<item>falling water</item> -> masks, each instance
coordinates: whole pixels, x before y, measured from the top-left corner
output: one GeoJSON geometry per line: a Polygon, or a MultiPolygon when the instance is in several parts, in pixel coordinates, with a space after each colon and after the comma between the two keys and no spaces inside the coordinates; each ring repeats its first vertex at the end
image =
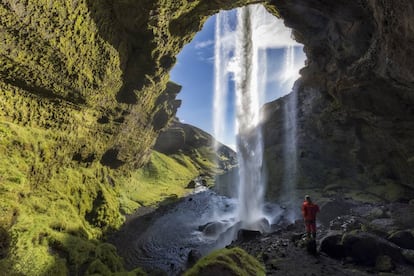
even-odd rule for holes
{"type": "Polygon", "coordinates": [[[216,19],[215,36],[215,47],[214,82],[213,123],[213,128],[215,140],[215,150],[218,151],[219,141],[224,141],[225,134],[227,127],[226,112],[227,104],[228,86],[227,84],[229,76],[228,66],[233,45],[229,42],[231,34],[228,15],[222,12],[218,14],[216,19]]]}
{"type": "MultiPolygon", "coordinates": [[[[297,145],[296,141],[297,127],[297,95],[295,87],[294,87],[292,92],[287,96],[283,112],[284,116],[284,145],[283,149],[284,171],[280,200],[286,207],[287,213],[286,217],[292,221],[295,219],[297,208],[291,204],[296,201],[297,162],[297,145]]],[[[291,46],[286,48],[285,57],[285,62],[283,76],[282,74],[283,81],[288,82],[297,78],[297,70],[295,70],[294,47],[291,46]]]]}
{"type": "Polygon", "coordinates": [[[253,38],[254,25],[252,20],[253,18],[254,7],[245,7],[238,10],[238,22],[236,46],[236,53],[235,66],[238,70],[235,73],[236,107],[237,143],[237,147],[239,162],[239,211],[238,218],[242,223],[242,227],[259,230],[264,229],[257,229],[258,220],[263,217],[262,207],[263,203],[264,181],[262,173],[263,161],[263,142],[260,124],[260,106],[261,102],[259,90],[259,69],[258,58],[259,50],[255,44],[253,38]]]}
{"type": "MultiPolygon", "coordinates": [[[[264,103],[267,78],[267,57],[266,48],[279,48],[291,45],[287,48],[283,73],[280,77],[281,82],[287,84],[298,74],[294,62],[294,45],[298,45],[290,37],[290,31],[284,26],[282,21],[269,14],[262,5],[253,5],[237,9],[237,30],[230,29],[230,23],[232,14],[228,12],[219,13],[216,20],[215,41],[215,78],[214,115],[214,134],[220,141],[228,130],[225,117],[229,103],[226,100],[230,90],[228,82],[232,75],[236,97],[235,109],[236,117],[237,152],[239,165],[238,208],[237,220],[241,222],[243,228],[263,230],[260,221],[265,217],[263,213],[264,195],[266,179],[265,178],[263,158],[263,142],[260,113],[260,108],[264,103]]],[[[296,103],[292,102],[287,107],[285,114],[287,119],[286,128],[290,129],[288,140],[296,136],[296,129],[292,129],[296,124],[296,116],[292,115],[290,111],[295,109],[296,103]]],[[[297,172],[293,160],[289,160],[285,168],[297,172]]],[[[297,148],[290,143],[283,156],[291,153],[297,148]]],[[[293,185],[291,190],[284,191],[283,197],[289,197],[293,192],[293,185]]],[[[285,179],[290,178],[287,173],[285,179]]]]}

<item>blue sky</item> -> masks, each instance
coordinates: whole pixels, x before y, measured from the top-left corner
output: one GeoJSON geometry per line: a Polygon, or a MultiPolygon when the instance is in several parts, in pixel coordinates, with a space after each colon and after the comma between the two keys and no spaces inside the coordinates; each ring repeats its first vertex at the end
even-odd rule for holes
{"type": "MultiPolygon", "coordinates": [[[[182,122],[196,126],[213,135],[213,112],[212,108],[214,91],[214,41],[215,25],[216,15],[208,19],[201,30],[190,43],[186,45],[177,57],[177,62],[170,74],[170,79],[183,86],[178,98],[182,100],[182,104],[177,113],[177,116],[182,122]]],[[[274,100],[290,92],[294,80],[298,77],[297,72],[304,64],[305,56],[301,46],[296,46],[294,49],[296,76],[287,80],[281,80],[281,74],[283,70],[287,48],[283,47],[273,48],[267,49],[268,69],[268,81],[266,91],[266,101],[274,100]]],[[[227,125],[229,126],[228,135],[221,142],[231,146],[234,146],[234,108],[230,105],[227,111],[227,125]]],[[[234,91],[230,89],[227,102],[231,103],[234,99],[234,91]]]]}

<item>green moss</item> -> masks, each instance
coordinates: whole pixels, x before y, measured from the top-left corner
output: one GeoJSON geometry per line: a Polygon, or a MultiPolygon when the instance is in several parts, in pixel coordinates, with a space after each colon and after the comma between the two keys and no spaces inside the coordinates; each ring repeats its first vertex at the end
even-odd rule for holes
{"type": "Polygon", "coordinates": [[[234,248],[230,249],[222,249],[214,252],[198,261],[194,267],[189,270],[184,274],[185,276],[200,275],[210,275],[214,274],[233,275],[265,275],[265,270],[262,264],[256,259],[252,256],[248,254],[243,250],[239,248],[234,248]]]}
{"type": "Polygon", "coordinates": [[[189,158],[184,156],[179,157],[189,162],[184,165],[175,160],[178,156],[171,157],[154,151],[148,164],[147,164],[142,168],[132,173],[131,177],[125,178],[121,176],[120,180],[123,184],[123,187],[120,192],[120,197],[121,207],[127,212],[138,204],[143,206],[152,205],[165,199],[166,199],[172,195],[177,195],[181,196],[188,192],[185,188],[189,181],[195,178],[200,173],[194,166],[189,158]],[[131,205],[131,201],[136,202],[131,205]]]}
{"type": "MultiPolygon", "coordinates": [[[[0,272],[10,275],[75,275],[87,268],[88,274],[141,275],[141,271],[126,272],[113,247],[101,242],[107,233],[120,227],[124,219],[123,214],[133,212],[138,206],[155,204],[166,199],[172,200],[186,193],[185,187],[192,178],[212,168],[211,155],[207,149],[200,148],[192,155],[180,153],[170,157],[156,152],[151,157],[151,149],[159,132],[175,114],[175,95],[164,97],[169,79],[168,73],[183,45],[190,41],[206,18],[218,10],[222,2],[188,1],[93,1],[87,0],[69,1],[10,1],[0,5],[1,40],[0,45],[0,194],[0,227],[9,234],[9,245],[0,261],[0,272]],[[111,150],[118,152],[116,158],[125,165],[113,170],[100,162],[105,153],[111,150]],[[185,27],[183,37],[172,33],[173,22],[185,27]],[[156,129],[153,120],[161,111],[166,117],[156,129]]],[[[224,3],[226,8],[242,3],[224,3]]]]}

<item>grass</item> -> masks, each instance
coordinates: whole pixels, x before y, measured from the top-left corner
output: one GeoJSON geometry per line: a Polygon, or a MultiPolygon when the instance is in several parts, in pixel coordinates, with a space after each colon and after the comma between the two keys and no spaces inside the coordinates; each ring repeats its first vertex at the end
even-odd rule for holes
{"type": "Polygon", "coordinates": [[[236,247],[237,248],[227,249],[225,248],[214,252],[209,255],[204,257],[198,261],[194,267],[185,272],[184,276],[188,276],[219,275],[221,274],[226,275],[252,276],[254,275],[256,276],[265,275],[265,269],[263,265],[256,259],[241,249],[236,247]]]}
{"type": "Polygon", "coordinates": [[[58,275],[79,271],[83,266],[92,267],[88,271],[97,271],[98,267],[105,276],[103,266],[112,273],[124,271],[122,261],[111,246],[99,241],[105,233],[120,226],[123,221],[122,213],[129,213],[143,205],[153,205],[173,195],[182,196],[188,191],[184,188],[188,182],[199,174],[197,167],[189,158],[183,155],[177,155],[172,158],[160,153],[154,152],[148,164],[141,169],[133,171],[128,175],[120,175],[95,162],[86,167],[69,160],[56,158],[53,152],[56,147],[56,133],[46,130],[19,126],[11,123],[0,123],[0,151],[3,157],[0,161],[1,185],[0,193],[2,200],[0,204],[1,227],[7,228],[12,240],[9,257],[0,261],[0,268],[27,275],[41,275],[51,270],[58,275]],[[32,166],[40,166],[48,178],[31,175],[32,166]],[[108,181],[109,177],[116,180],[113,187],[108,181]],[[67,161],[70,166],[63,166],[67,161]],[[176,162],[178,158],[183,162],[176,162]]]}
{"type": "Polygon", "coordinates": [[[158,152],[154,151],[149,162],[141,169],[131,173],[131,177],[121,177],[120,180],[123,184],[120,193],[120,201],[122,210],[126,213],[132,212],[136,207],[152,205],[172,196],[182,196],[189,192],[185,188],[189,181],[198,176],[200,172],[189,158],[183,155],[177,155],[173,158],[158,152]],[[174,158],[181,158],[187,162],[185,165],[176,161],[174,158]]]}
{"type": "Polygon", "coordinates": [[[107,231],[118,228],[123,222],[123,214],[132,212],[139,206],[156,204],[164,199],[181,196],[188,192],[185,188],[189,181],[200,173],[196,163],[186,156],[178,154],[172,157],[156,152],[152,154],[150,162],[141,169],[132,171],[128,175],[106,168],[96,161],[86,167],[66,157],[56,158],[54,151],[58,146],[59,134],[54,131],[20,126],[12,123],[0,123],[0,151],[5,158],[0,158],[1,187],[0,192],[1,199],[0,208],[1,226],[10,233],[11,243],[8,258],[0,260],[0,268],[5,271],[27,275],[41,275],[52,272],[56,275],[75,273],[85,266],[90,273],[124,272],[123,263],[112,246],[101,241],[107,231]],[[35,174],[31,174],[33,166],[38,167],[35,174]],[[39,176],[39,171],[45,174],[39,176]],[[112,185],[107,179],[112,179],[112,185]]]}

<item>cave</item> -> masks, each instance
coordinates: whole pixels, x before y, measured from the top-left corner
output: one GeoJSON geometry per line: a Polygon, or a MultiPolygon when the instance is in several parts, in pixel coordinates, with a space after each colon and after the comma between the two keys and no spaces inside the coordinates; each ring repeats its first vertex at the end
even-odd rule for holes
{"type": "MultiPolygon", "coordinates": [[[[324,239],[326,248],[336,248],[356,263],[369,266],[376,271],[396,272],[407,275],[412,273],[413,254],[411,249],[413,235],[414,159],[414,2],[407,0],[395,2],[382,0],[334,1],[319,0],[169,1],[92,1],[9,1],[0,4],[2,42],[0,46],[0,133],[1,229],[5,238],[1,250],[0,269],[7,274],[36,275],[84,275],[134,272],[143,273],[138,267],[127,267],[114,246],[106,239],[124,225],[143,227],[123,215],[144,209],[143,219],[150,222],[152,206],[169,209],[171,202],[189,192],[179,185],[200,176],[211,176],[210,152],[204,151],[212,137],[191,126],[182,127],[173,120],[181,102],[176,98],[181,86],[170,82],[169,74],[181,49],[190,42],[208,18],[220,11],[260,3],[275,16],[282,18],[297,42],[303,44],[307,61],[295,86],[295,93],[264,105],[264,146],[269,169],[267,200],[272,201],[280,191],[282,165],[281,155],[283,124],[281,111],[293,94],[297,99],[297,195],[313,194],[321,206],[321,219],[330,223],[329,230],[339,231],[324,239]],[[172,127],[180,147],[164,149],[156,140],[172,127]],[[97,211],[93,205],[102,198],[97,211]]],[[[213,260],[227,259],[231,266],[221,267],[214,263],[206,273],[228,271],[240,266],[254,275],[283,268],[279,263],[270,263],[274,255],[257,251],[247,242],[239,244],[253,256],[262,256],[264,267],[241,249],[226,249],[212,256],[213,260]]],[[[298,225],[289,223],[278,241],[270,239],[263,247],[285,254],[287,263],[295,258],[281,249],[302,244],[299,237],[285,238],[298,225]]],[[[221,153],[228,156],[219,169],[230,167],[235,155],[223,147],[221,153]]]]}

